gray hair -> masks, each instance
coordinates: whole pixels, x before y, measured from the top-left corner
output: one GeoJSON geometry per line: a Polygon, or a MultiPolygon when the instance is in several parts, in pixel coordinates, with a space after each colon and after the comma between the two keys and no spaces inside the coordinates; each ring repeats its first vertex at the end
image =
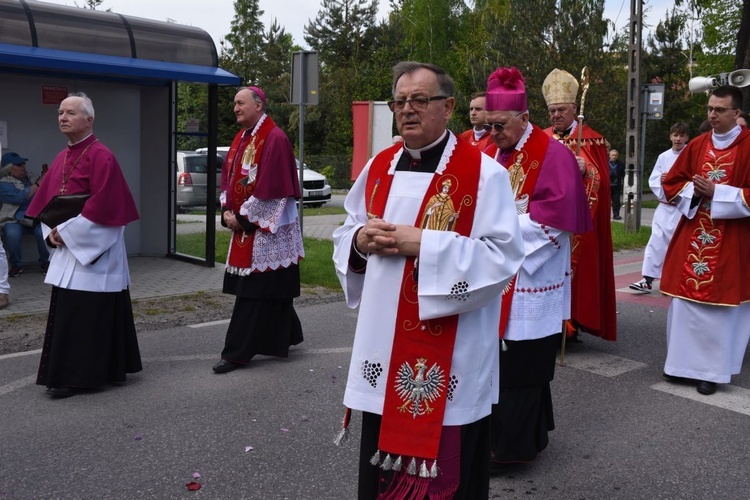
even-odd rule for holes
{"type": "Polygon", "coordinates": [[[397,82],[403,75],[413,73],[421,69],[426,69],[432,72],[436,75],[440,94],[449,97],[453,97],[455,92],[455,85],[453,79],[440,67],[430,63],[424,63],[412,61],[403,61],[396,64],[393,68],[392,94],[395,99],[395,91],[397,82]]]}
{"type": "Polygon", "coordinates": [[[240,87],[238,91],[245,90],[249,91],[251,94],[255,102],[260,103],[262,107],[261,106],[261,110],[264,114],[266,111],[267,106],[266,105],[257,93],[251,88],[247,86],[242,86],[244,87],[240,87]]]}
{"type": "Polygon", "coordinates": [[[69,93],[67,97],[77,97],[82,99],[82,107],[87,116],[92,117],[90,118],[95,118],[95,112],[92,100],[83,92],[76,92],[74,93],[69,93]]]}

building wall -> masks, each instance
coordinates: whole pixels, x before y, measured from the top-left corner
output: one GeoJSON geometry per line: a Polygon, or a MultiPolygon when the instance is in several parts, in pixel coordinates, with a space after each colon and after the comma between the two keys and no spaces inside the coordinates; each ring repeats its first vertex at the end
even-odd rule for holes
{"type": "MultiPolygon", "coordinates": [[[[168,151],[169,135],[168,123],[169,97],[168,87],[151,87],[43,76],[7,74],[0,73],[0,120],[7,123],[7,144],[2,144],[3,152],[14,151],[29,159],[27,167],[30,172],[40,173],[42,163],[51,164],[54,158],[67,145],[67,138],[59,131],[57,123],[58,104],[43,104],[42,86],[49,85],[67,87],[67,92],[84,92],[92,99],[96,112],[94,132],[103,144],[112,150],[118,160],[141,215],[141,220],[127,225],[125,236],[129,255],[167,255],[167,211],[169,195],[169,155],[168,151]]],[[[24,261],[34,261],[36,253],[32,245],[30,253],[24,252],[24,261]]]]}

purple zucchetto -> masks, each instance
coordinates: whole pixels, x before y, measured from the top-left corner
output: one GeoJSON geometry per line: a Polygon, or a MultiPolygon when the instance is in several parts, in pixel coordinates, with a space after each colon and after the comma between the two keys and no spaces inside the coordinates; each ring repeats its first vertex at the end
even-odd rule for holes
{"type": "Polygon", "coordinates": [[[258,87],[256,86],[248,86],[247,88],[253,91],[261,100],[264,104],[267,104],[265,93],[258,87]]]}
{"type": "Polygon", "coordinates": [[[518,69],[514,67],[501,67],[492,73],[488,79],[485,103],[485,109],[488,111],[526,111],[528,108],[524,80],[522,75],[518,69]]]}

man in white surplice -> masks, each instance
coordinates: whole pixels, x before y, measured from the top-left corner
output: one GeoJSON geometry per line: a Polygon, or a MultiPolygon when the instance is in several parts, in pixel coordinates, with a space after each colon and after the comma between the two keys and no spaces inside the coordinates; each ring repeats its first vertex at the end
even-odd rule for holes
{"type": "MultiPolygon", "coordinates": [[[[489,486],[489,414],[498,394],[498,331],[501,292],[521,266],[524,250],[507,170],[445,129],[455,105],[453,80],[442,70],[432,65],[409,62],[394,66],[393,101],[389,102],[404,142],[390,147],[369,161],[344,202],[349,218],[334,234],[334,262],[349,307],[360,307],[344,403],[349,408],[364,412],[360,455],[359,498],[375,498],[382,483],[378,470],[370,464],[370,458],[377,449],[384,404],[397,366],[390,365],[392,353],[399,348],[397,317],[403,307],[402,292],[412,273],[403,272],[411,256],[416,256],[414,276],[419,323],[429,328],[430,320],[458,315],[449,373],[445,374],[448,393],[442,426],[460,426],[462,439],[469,431],[478,442],[463,441],[460,448],[461,462],[460,478],[441,491],[457,490],[455,498],[486,498],[489,486]],[[435,230],[418,227],[431,197],[445,191],[452,196],[456,214],[450,220],[465,224],[470,211],[474,221],[466,235],[446,228],[435,230]],[[383,213],[373,213],[373,202],[392,180],[383,213]],[[478,176],[472,190],[459,196],[458,187],[469,184],[461,177],[469,171],[478,176]],[[472,206],[462,202],[472,198],[472,206]]],[[[449,465],[442,461],[437,482],[451,474],[449,465]]],[[[400,438],[409,439],[410,430],[399,428],[400,438]]],[[[382,417],[382,429],[386,429],[386,417],[382,417]]]]}

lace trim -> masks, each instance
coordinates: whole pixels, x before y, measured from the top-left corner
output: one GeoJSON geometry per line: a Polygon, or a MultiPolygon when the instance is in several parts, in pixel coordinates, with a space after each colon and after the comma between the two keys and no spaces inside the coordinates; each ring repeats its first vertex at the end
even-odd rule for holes
{"type": "Polygon", "coordinates": [[[295,221],[291,224],[279,227],[276,233],[270,233],[260,230],[256,230],[253,245],[253,256],[250,268],[241,268],[234,266],[226,266],[225,270],[229,273],[241,276],[246,276],[254,272],[262,272],[270,270],[276,270],[297,264],[304,256],[304,251],[299,223],[295,221]]]}

